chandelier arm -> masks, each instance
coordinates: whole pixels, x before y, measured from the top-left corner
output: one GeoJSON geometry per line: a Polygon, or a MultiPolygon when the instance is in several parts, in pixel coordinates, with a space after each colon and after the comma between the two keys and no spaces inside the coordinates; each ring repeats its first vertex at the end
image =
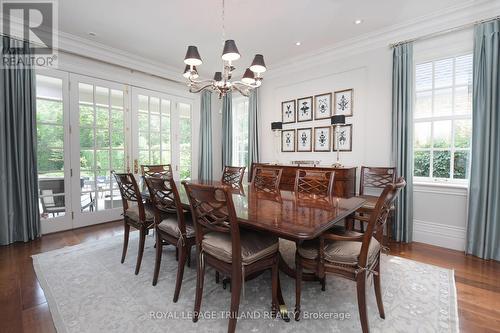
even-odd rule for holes
{"type": "Polygon", "coordinates": [[[240,85],[244,86],[248,88],[254,89],[259,87],[258,85],[254,84],[250,84],[240,81],[235,81],[231,83],[234,85],[240,85]]]}
{"type": "Polygon", "coordinates": [[[204,80],[195,80],[190,78],[188,83],[191,84],[199,85],[202,84],[214,84],[215,81],[210,79],[204,80]]]}
{"type": "Polygon", "coordinates": [[[197,93],[210,87],[213,87],[213,85],[211,82],[210,84],[206,84],[201,86],[196,87],[191,85],[189,91],[192,93],[197,93]]]}
{"type": "Polygon", "coordinates": [[[233,83],[232,87],[236,90],[241,94],[246,97],[248,97],[250,93],[249,88],[248,90],[248,86],[247,89],[243,89],[237,85],[236,85],[233,83]]]}

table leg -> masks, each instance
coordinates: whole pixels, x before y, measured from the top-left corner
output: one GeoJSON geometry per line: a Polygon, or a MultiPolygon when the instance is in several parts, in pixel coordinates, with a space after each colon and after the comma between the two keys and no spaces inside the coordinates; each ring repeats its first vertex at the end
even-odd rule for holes
{"type": "Polygon", "coordinates": [[[290,322],[290,318],[288,314],[288,310],[283,297],[282,292],[280,281],[279,270],[278,272],[278,293],[279,309],[280,315],[282,319],[286,322],[290,322]]]}

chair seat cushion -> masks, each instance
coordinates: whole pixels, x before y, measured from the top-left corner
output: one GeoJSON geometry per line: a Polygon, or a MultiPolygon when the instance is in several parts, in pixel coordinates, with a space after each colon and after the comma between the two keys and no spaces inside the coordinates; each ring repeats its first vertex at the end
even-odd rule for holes
{"type": "MultiPolygon", "coordinates": [[[[137,222],[140,222],[139,215],[139,208],[137,204],[133,204],[135,205],[130,205],[128,209],[125,212],[125,216],[126,216],[130,219],[137,222]]],[[[154,211],[152,207],[150,205],[144,204],[145,216],[145,221],[149,222],[154,220],[154,211]]]]}
{"type": "MultiPolygon", "coordinates": [[[[362,242],[352,241],[337,241],[325,240],[324,251],[324,256],[326,261],[334,264],[351,265],[358,265],[358,258],[361,250],[362,242]]],[[[309,241],[305,241],[298,249],[300,256],[304,258],[313,260],[318,257],[319,243],[319,239],[309,241]]],[[[376,259],[381,248],[379,242],[372,236],[368,251],[368,266],[376,259]]],[[[346,231],[345,236],[356,236],[358,233],[351,231],[346,231]]]]}
{"type": "MultiPolygon", "coordinates": [[[[159,229],[175,237],[180,238],[180,230],[178,226],[178,221],[176,215],[171,215],[161,221],[161,222],[158,226],[159,229]]],[[[185,238],[190,238],[195,237],[195,232],[192,220],[190,214],[184,214],[185,218],[184,218],[186,230],[185,238]]]]}
{"type": "MultiPolygon", "coordinates": [[[[271,235],[267,235],[259,232],[240,229],[241,253],[243,265],[248,265],[254,263],[260,259],[277,252],[279,248],[278,237],[271,235]]],[[[228,233],[211,232],[204,235],[202,242],[202,250],[224,262],[231,263],[232,261],[232,246],[231,235],[228,233]]]]}

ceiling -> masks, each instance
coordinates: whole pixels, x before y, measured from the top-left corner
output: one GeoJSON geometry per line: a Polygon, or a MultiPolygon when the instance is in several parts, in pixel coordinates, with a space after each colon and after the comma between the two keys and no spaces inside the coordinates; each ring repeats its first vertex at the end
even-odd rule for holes
{"type": "MultiPolygon", "coordinates": [[[[263,53],[269,68],[285,60],[312,52],[336,43],[436,12],[448,7],[472,2],[468,0],[279,0],[226,0],[226,39],[234,39],[243,57],[234,64],[239,70],[248,67],[255,53],[263,53]],[[362,19],[364,23],[357,25],[353,24],[356,19],[362,19]],[[294,45],[298,41],[302,42],[300,46],[294,45]]],[[[204,63],[199,70],[203,73],[212,73],[221,67],[222,35],[221,0],[65,0],[59,2],[59,27],[61,31],[98,42],[178,69],[183,70],[183,59],[188,45],[197,45],[204,63]],[[91,31],[97,36],[89,36],[91,31]]]]}

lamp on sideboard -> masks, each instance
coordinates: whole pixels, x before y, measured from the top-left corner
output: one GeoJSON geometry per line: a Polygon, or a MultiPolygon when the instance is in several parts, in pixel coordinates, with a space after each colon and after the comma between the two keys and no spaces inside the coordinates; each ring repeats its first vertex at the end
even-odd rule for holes
{"type": "Polygon", "coordinates": [[[277,145],[276,142],[279,136],[279,134],[282,130],[283,126],[283,123],[281,122],[272,122],[271,125],[271,130],[273,131],[274,135],[273,139],[273,143],[275,147],[275,155],[276,157],[275,164],[278,164],[279,162],[278,158],[279,154],[279,147],[281,143],[277,145]]]}
{"type": "Polygon", "coordinates": [[[272,122],[271,125],[271,129],[273,132],[277,131],[282,130],[282,122],[272,122]]]}
{"type": "Polygon", "coordinates": [[[335,115],[331,117],[331,125],[335,127],[334,137],[336,148],[337,155],[336,159],[336,163],[332,165],[333,167],[338,168],[342,167],[342,165],[340,162],[339,141],[338,133],[338,129],[340,125],[345,125],[345,115],[335,115]]]}

